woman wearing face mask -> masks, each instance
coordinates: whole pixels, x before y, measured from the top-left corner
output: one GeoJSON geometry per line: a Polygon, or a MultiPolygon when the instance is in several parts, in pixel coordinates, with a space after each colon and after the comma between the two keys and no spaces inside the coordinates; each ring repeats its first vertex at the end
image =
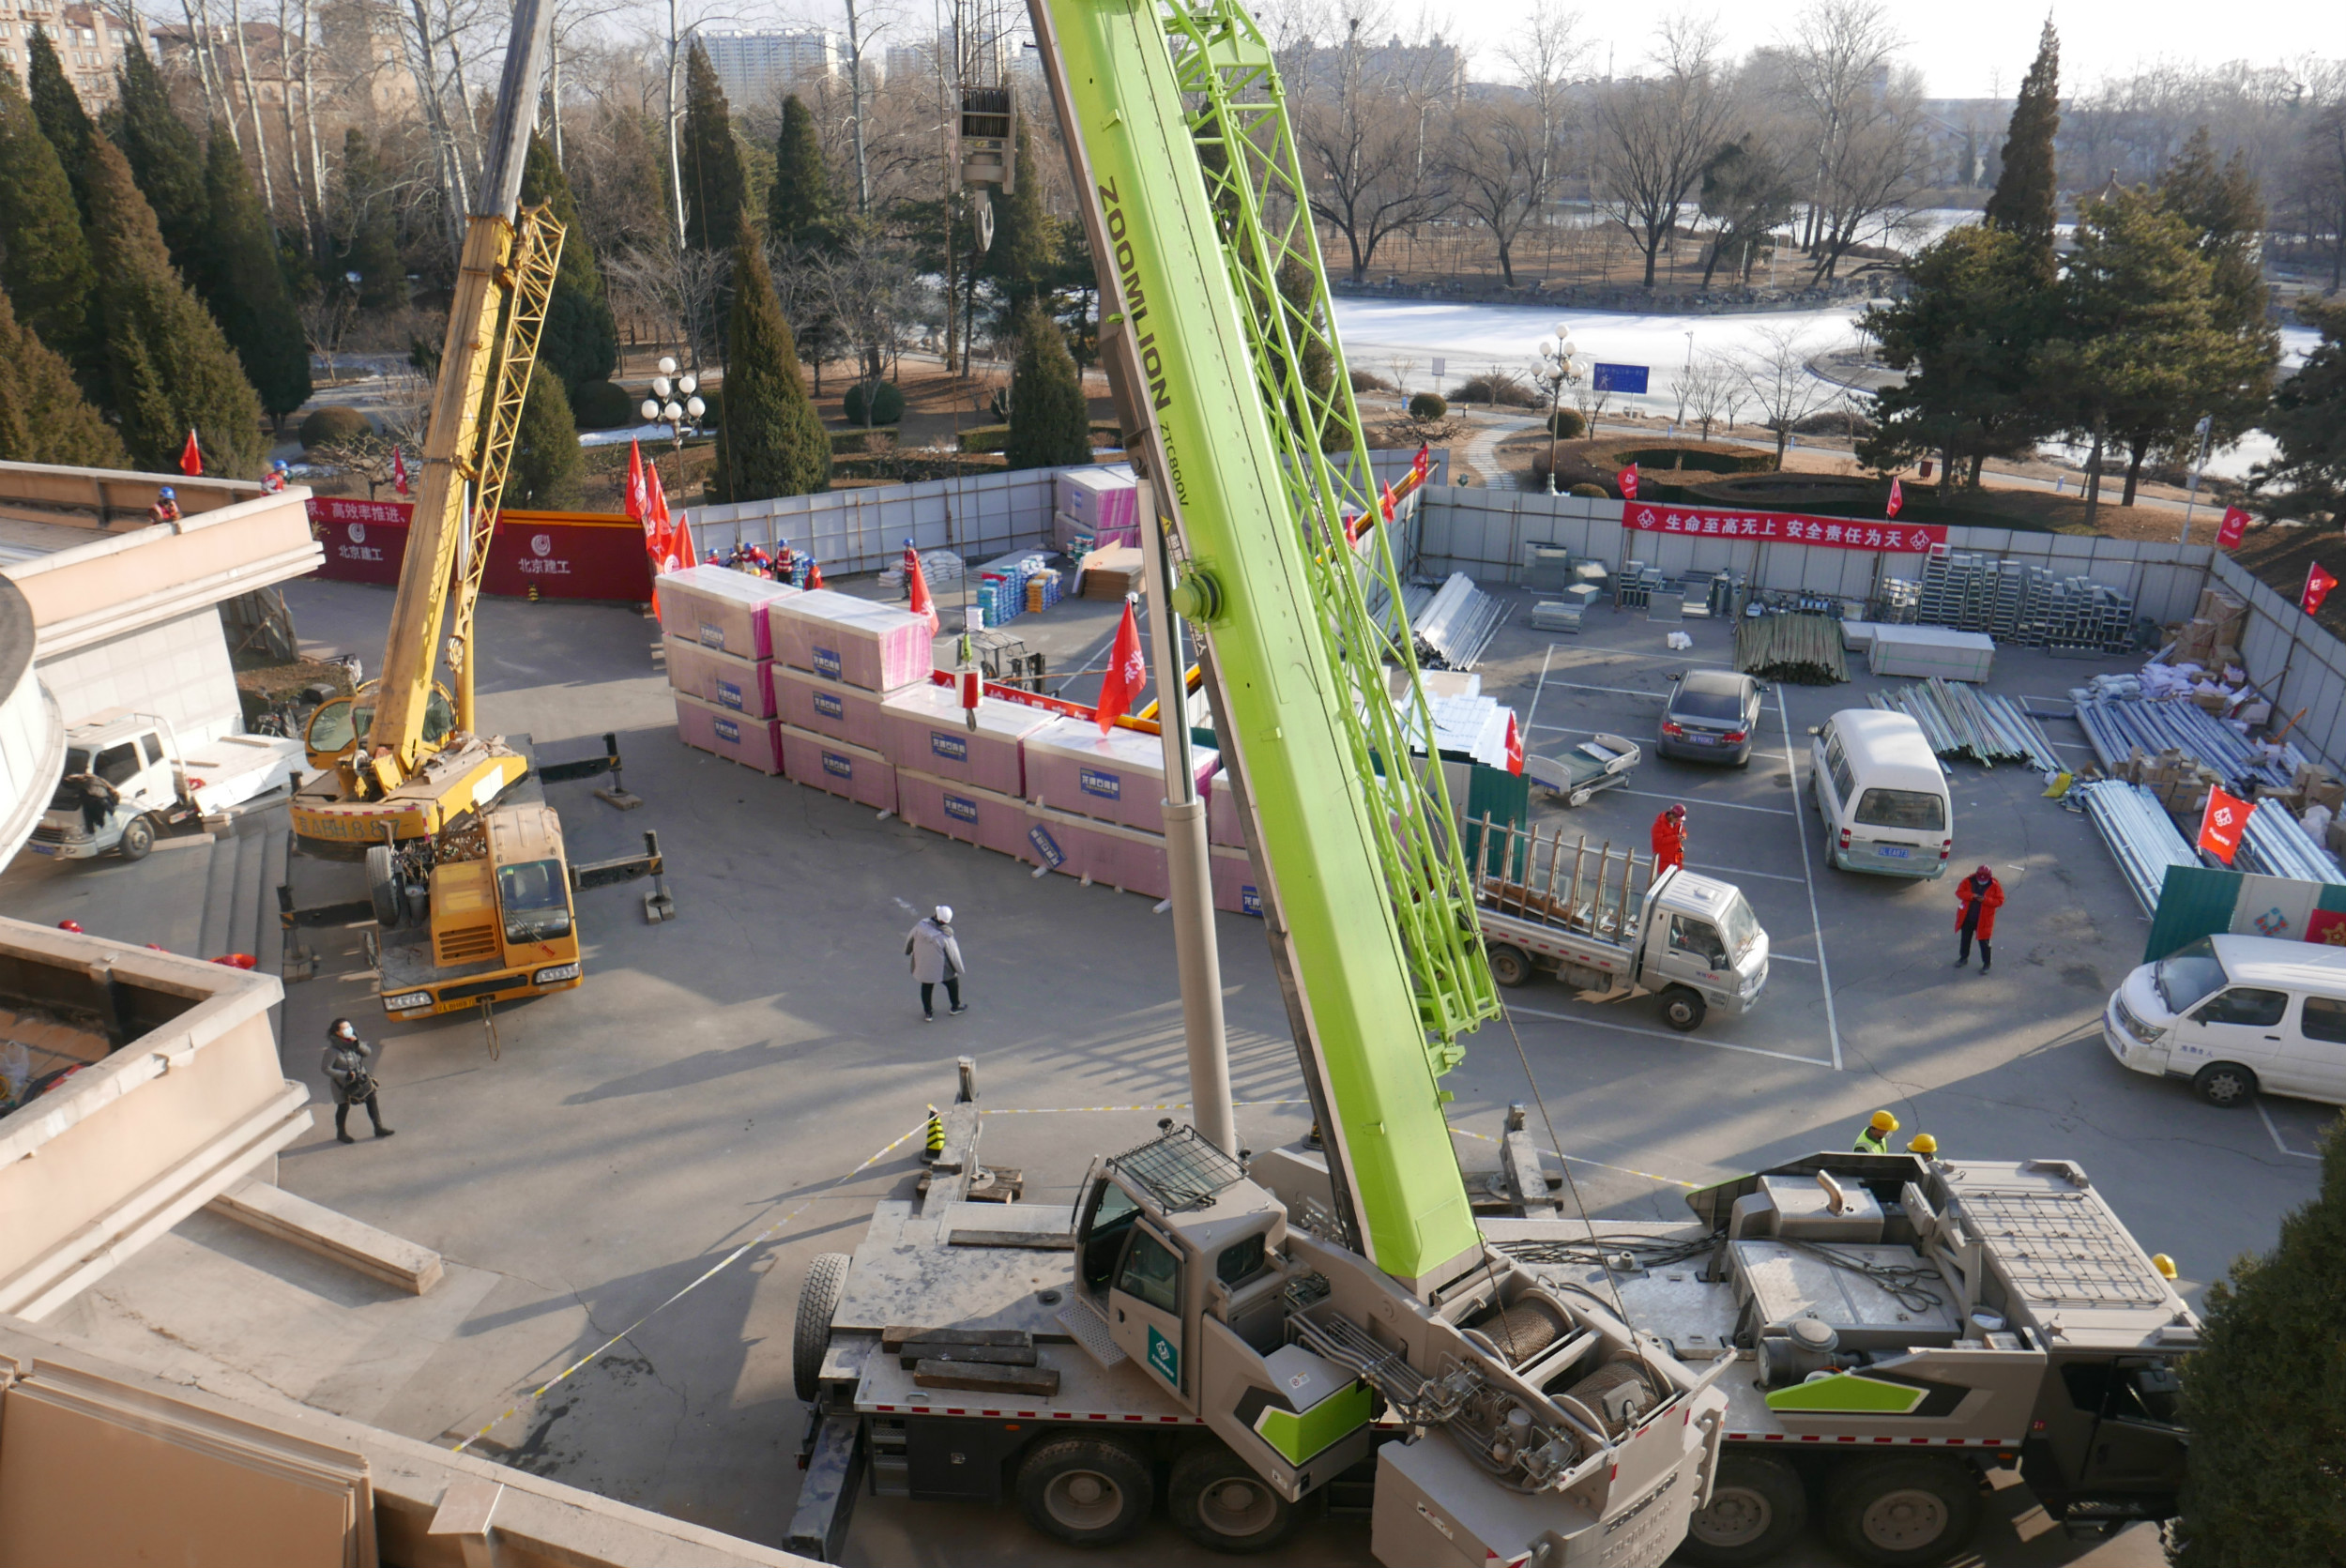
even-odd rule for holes
{"type": "Polygon", "coordinates": [[[1987,864],[1983,864],[1958,885],[1958,908],[1956,922],[1959,936],[1959,953],[1956,967],[1962,967],[1967,964],[1974,936],[1978,941],[1982,960],[1981,973],[1988,972],[1992,960],[1991,942],[1997,909],[2004,903],[2004,891],[1987,864]]]}

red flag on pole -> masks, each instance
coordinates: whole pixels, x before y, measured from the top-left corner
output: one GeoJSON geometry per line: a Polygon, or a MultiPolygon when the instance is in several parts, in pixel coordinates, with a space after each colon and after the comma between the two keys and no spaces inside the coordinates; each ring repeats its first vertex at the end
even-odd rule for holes
{"type": "Polygon", "coordinates": [[[1521,776],[1525,770],[1525,757],[1522,740],[1516,715],[1511,709],[1508,716],[1505,748],[1507,761],[1507,769],[1511,775],[1521,776]]]}
{"type": "Polygon", "coordinates": [[[2218,788],[2211,788],[2197,842],[2200,848],[2213,853],[2228,866],[2232,864],[2245,832],[2246,824],[2254,807],[2218,788]]]}
{"type": "Polygon", "coordinates": [[[1897,519],[1902,507],[1902,487],[1898,479],[1894,476],[1889,489],[1885,514],[1888,519],[1897,519]]]}
{"type": "Polygon", "coordinates": [[[1128,712],[1132,703],[1147,684],[1147,673],[1134,609],[1134,596],[1128,595],[1110,657],[1094,716],[1104,735],[1112,728],[1116,720],[1128,712]]]}
{"type": "Polygon", "coordinates": [[[647,523],[648,510],[646,480],[639,442],[631,442],[630,459],[623,494],[623,505],[626,515],[641,524],[647,523]]]}
{"type": "Polygon", "coordinates": [[[1383,486],[1380,501],[1381,514],[1385,522],[1392,522],[1394,516],[1396,502],[1391,483],[1383,486]]]}
{"type": "Polygon", "coordinates": [[[940,625],[938,613],[930,594],[919,555],[911,540],[906,540],[904,568],[907,587],[909,612],[927,619],[933,637],[940,625]]]}
{"type": "Polygon", "coordinates": [[[199,477],[204,473],[203,462],[196,431],[190,427],[179,459],[179,468],[182,473],[190,477],[199,477]]]}
{"type": "Polygon", "coordinates": [[[2301,610],[2309,617],[2316,615],[2330,590],[2337,586],[2338,580],[2317,562],[2310,565],[2306,585],[2301,597],[2301,610]]]}
{"type": "Polygon", "coordinates": [[[409,475],[404,457],[404,447],[395,445],[393,455],[393,480],[396,493],[404,495],[410,494],[410,481],[409,475]]]}
{"type": "Polygon", "coordinates": [[[1423,442],[1412,463],[1412,473],[1422,483],[1426,478],[1430,470],[1430,457],[1429,445],[1423,442]]]}
{"type": "Polygon", "coordinates": [[[2217,539],[2219,546],[2227,550],[2236,549],[2245,536],[2245,530],[2251,518],[2244,509],[2231,507],[2224,512],[2217,539]]]}
{"type": "Polygon", "coordinates": [[[1634,500],[1637,496],[1638,485],[1638,466],[1633,462],[1617,474],[1617,484],[1623,498],[1634,500]]]}

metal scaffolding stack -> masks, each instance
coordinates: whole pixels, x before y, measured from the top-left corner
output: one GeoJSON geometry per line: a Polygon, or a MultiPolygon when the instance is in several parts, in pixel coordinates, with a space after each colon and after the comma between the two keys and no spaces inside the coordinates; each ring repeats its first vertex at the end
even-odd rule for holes
{"type": "Polygon", "coordinates": [[[1876,708],[1902,712],[1914,719],[1938,755],[1968,755],[1990,768],[1998,761],[2023,761],[2043,774],[2062,771],[2055,748],[2035,722],[2012,699],[1975,689],[1971,685],[1932,677],[1927,683],[1868,693],[1868,703],[1876,708]]]}
{"type": "Polygon", "coordinates": [[[2115,779],[2088,782],[2076,786],[2087,812],[2107,843],[2145,914],[2156,912],[2167,870],[2172,866],[2197,866],[2201,862],[2154,794],[2139,785],[2115,779]]]}
{"type": "Polygon", "coordinates": [[[2062,579],[2052,590],[2036,643],[2055,651],[2120,653],[2133,645],[2135,606],[2132,597],[2079,575],[2062,579]]]}
{"type": "Polygon", "coordinates": [[[2249,814],[2232,869],[2308,881],[2346,885],[2338,861],[2309,836],[2299,822],[2278,801],[2261,801],[2249,814]]]}
{"type": "Polygon", "coordinates": [[[1893,577],[1883,579],[1881,586],[1881,594],[1867,618],[1878,624],[1912,625],[1918,622],[1921,585],[1917,580],[1893,577]]]}
{"type": "Polygon", "coordinates": [[[1618,608],[1649,608],[1652,593],[1665,586],[1667,579],[1658,568],[1635,559],[1627,562],[1615,586],[1615,601],[1618,608]]]}
{"type": "Polygon", "coordinates": [[[2071,692],[2079,722],[2105,769],[2114,772],[2138,748],[2151,756],[2171,750],[2208,765],[2223,775],[2228,790],[2246,799],[2260,782],[2281,790],[2291,786],[2305,757],[2292,743],[2274,748],[2251,743],[2190,701],[2152,702],[2119,698],[2097,698],[2085,689],[2071,692]]]}

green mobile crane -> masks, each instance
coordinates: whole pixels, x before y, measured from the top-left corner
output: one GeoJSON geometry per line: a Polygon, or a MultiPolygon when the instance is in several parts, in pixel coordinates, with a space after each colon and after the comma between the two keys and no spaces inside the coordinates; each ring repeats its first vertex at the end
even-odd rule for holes
{"type": "MultiPolygon", "coordinates": [[[[1149,1515],[1161,1478],[1175,1520],[1207,1545],[1243,1551],[1273,1544],[1314,1493],[1372,1507],[1375,1554],[1386,1563],[1661,1563],[1708,1496],[1727,1401],[1699,1373],[1591,1292],[1556,1289],[1483,1240],[1456,1159],[1438,1079],[1463,1058],[1462,1037],[1499,1010],[1410,647],[1371,621],[1361,585],[1374,571],[1399,596],[1271,49],[1237,0],[1031,0],[1030,12],[1102,279],[1104,345],[1131,447],[1146,472],[1159,689],[1177,692],[1182,616],[1198,628],[1217,742],[1250,829],[1263,910],[1320,1140],[1250,1158],[1236,1147],[1220,1032],[1200,813],[1179,782],[1165,811],[1197,1121],[1092,1164],[1074,1210],[967,1200],[999,1180],[980,1168],[970,1069],[922,1202],[882,1203],[858,1253],[817,1258],[801,1291],[793,1369],[813,1409],[794,1548],[834,1558],[857,1495],[1018,1501],[1036,1527],[1073,1543],[1117,1541],[1149,1515]],[[1401,704],[1388,695],[1388,664],[1408,672],[1401,704]]],[[[1180,722],[1165,724],[1168,780],[1188,779],[1180,722]]]]}

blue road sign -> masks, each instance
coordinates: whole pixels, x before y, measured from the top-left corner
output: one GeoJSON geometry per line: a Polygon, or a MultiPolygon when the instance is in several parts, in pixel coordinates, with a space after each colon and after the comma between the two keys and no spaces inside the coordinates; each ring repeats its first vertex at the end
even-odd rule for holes
{"type": "Polygon", "coordinates": [[[1596,362],[1592,368],[1592,384],[1594,390],[1643,395],[1648,391],[1650,366],[1596,362]]]}

